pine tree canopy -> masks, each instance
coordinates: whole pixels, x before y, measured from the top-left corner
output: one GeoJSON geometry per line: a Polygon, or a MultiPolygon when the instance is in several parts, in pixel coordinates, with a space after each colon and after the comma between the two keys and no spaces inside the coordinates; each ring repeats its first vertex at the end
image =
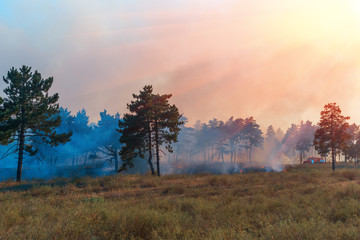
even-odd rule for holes
{"type": "Polygon", "coordinates": [[[172,143],[177,142],[177,138],[180,131],[180,125],[184,123],[180,120],[181,116],[176,106],[170,104],[168,100],[171,98],[172,94],[167,94],[161,95],[157,94],[153,94],[153,90],[151,84],[143,88],[139,95],[133,94],[134,100],[127,106],[130,112],[129,114],[125,114],[123,119],[119,123],[119,131],[121,134],[120,141],[123,145],[120,154],[122,158],[123,164],[122,170],[133,166],[132,160],[136,157],[144,158],[146,152],[148,156],[148,160],[152,173],[155,174],[152,161],[153,149],[155,149],[156,162],[157,166],[157,174],[160,175],[160,155],[159,157],[160,146],[164,145],[168,152],[172,152],[172,143]]]}
{"type": "Polygon", "coordinates": [[[319,128],[315,131],[314,142],[313,141],[315,148],[320,154],[324,155],[331,151],[332,155],[332,167],[335,171],[335,159],[336,151],[342,148],[342,147],[350,137],[350,136],[347,132],[349,125],[347,121],[351,118],[349,117],[342,116],[340,107],[335,104],[337,103],[330,103],[325,105],[323,111],[321,111],[321,116],[320,121],[318,124],[319,128]]]}
{"type": "Polygon", "coordinates": [[[18,141],[18,146],[10,153],[19,152],[18,167],[18,175],[17,180],[21,181],[21,168],[24,149],[30,155],[36,155],[38,149],[30,143],[36,139],[42,143],[52,146],[56,146],[59,144],[65,143],[70,140],[71,133],[63,133],[59,134],[55,130],[61,123],[61,119],[59,113],[58,94],[50,95],[49,92],[53,82],[53,77],[43,79],[40,73],[36,71],[33,74],[30,67],[24,66],[19,69],[11,68],[3,79],[7,86],[4,90],[6,96],[3,101],[0,107],[0,135],[2,138],[2,144],[8,144],[14,141],[18,141]]]}

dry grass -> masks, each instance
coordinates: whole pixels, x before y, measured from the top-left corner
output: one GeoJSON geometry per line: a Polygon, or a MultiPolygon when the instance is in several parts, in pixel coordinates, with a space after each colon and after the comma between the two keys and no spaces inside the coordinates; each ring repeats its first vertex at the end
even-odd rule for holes
{"type": "Polygon", "coordinates": [[[60,179],[49,181],[37,181],[18,184],[11,182],[0,183],[0,239],[360,239],[360,170],[352,168],[342,168],[333,173],[329,165],[312,165],[288,168],[287,172],[275,173],[253,173],[238,175],[171,175],[160,177],[133,175],[96,178],[60,179]]]}

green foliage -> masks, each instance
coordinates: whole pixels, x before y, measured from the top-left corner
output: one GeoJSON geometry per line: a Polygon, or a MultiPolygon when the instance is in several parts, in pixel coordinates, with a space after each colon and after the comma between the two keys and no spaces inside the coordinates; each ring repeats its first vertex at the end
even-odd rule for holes
{"type": "Polygon", "coordinates": [[[43,79],[40,73],[36,71],[33,74],[30,67],[23,66],[19,69],[11,68],[3,79],[7,86],[4,90],[6,97],[0,107],[0,136],[2,136],[2,144],[7,144],[15,141],[19,141],[19,147],[14,149],[10,153],[19,152],[18,165],[17,181],[21,180],[22,163],[24,151],[31,156],[35,156],[39,151],[35,144],[42,143],[53,146],[69,141],[72,133],[57,133],[54,129],[60,126],[61,122],[59,114],[59,106],[57,102],[59,98],[58,94],[48,95],[53,82],[53,77],[43,79]]]}
{"type": "Polygon", "coordinates": [[[181,117],[176,106],[172,105],[168,101],[172,95],[166,95],[153,94],[153,90],[151,85],[144,87],[142,91],[140,91],[139,95],[133,94],[134,100],[127,107],[131,113],[124,115],[123,119],[119,121],[119,132],[121,133],[120,142],[124,144],[120,152],[123,164],[120,170],[124,170],[129,167],[133,167],[133,159],[137,157],[144,158],[146,151],[148,155],[148,160],[152,173],[155,174],[152,161],[153,149],[155,149],[157,168],[157,173],[160,177],[160,161],[159,150],[160,146],[165,145],[165,147],[169,152],[173,152],[171,144],[177,142],[177,138],[180,131],[180,125],[184,123],[180,119],[181,117]]]}

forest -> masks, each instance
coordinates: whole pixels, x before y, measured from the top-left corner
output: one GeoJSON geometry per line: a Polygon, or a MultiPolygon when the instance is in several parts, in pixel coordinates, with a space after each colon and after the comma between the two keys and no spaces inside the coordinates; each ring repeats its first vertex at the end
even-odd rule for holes
{"type": "Polygon", "coordinates": [[[38,178],[72,177],[78,174],[94,176],[121,173],[144,173],[151,170],[152,174],[160,174],[160,161],[162,173],[199,173],[203,172],[220,173],[234,173],[245,167],[257,167],[273,171],[281,171],[286,164],[301,164],[308,156],[320,156],[333,161],[333,169],[335,169],[335,159],[356,162],[360,155],[359,126],[355,124],[349,125],[349,117],[342,117],[340,107],[333,103],[327,104],[321,114],[321,118],[318,125],[306,120],[292,125],[285,131],[269,126],[260,126],[253,117],[231,117],[226,120],[213,119],[206,122],[196,121],[195,126],[189,126],[185,113],[180,114],[176,106],[169,103],[172,94],[154,94],[152,86],[148,85],[139,91],[139,95],[133,94],[134,100],[128,104],[129,113],[110,113],[106,110],[99,113],[100,119],[97,123],[90,122],[85,109],[73,113],[57,103],[59,97],[57,93],[52,96],[48,93],[54,78],[43,79],[40,73],[31,71],[30,67],[23,66],[19,69],[12,68],[3,79],[7,86],[4,90],[6,97],[1,100],[0,130],[1,144],[0,177],[4,180],[15,177],[15,171],[17,167],[17,180],[21,179],[22,167],[25,179],[38,178]]]}

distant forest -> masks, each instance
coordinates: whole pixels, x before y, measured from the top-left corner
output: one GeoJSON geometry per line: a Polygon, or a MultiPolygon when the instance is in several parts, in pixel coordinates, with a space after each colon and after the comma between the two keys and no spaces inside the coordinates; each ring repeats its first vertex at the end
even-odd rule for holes
{"type": "Polygon", "coordinates": [[[285,131],[268,126],[264,133],[254,117],[231,117],[226,120],[213,119],[207,122],[197,121],[194,126],[188,126],[186,114],[178,115],[176,106],[168,104],[171,95],[152,94],[152,86],[145,86],[139,95],[133,94],[134,100],[128,104],[129,111],[135,114],[121,113],[110,114],[107,110],[99,113],[101,119],[96,123],[90,123],[85,108],[74,114],[66,108],[57,105],[58,95],[49,96],[48,91],[52,84],[52,78],[43,79],[38,72],[32,73],[30,68],[24,66],[19,70],[12,68],[4,79],[8,86],[3,92],[8,96],[1,100],[0,130],[1,144],[0,149],[1,155],[0,168],[19,168],[19,147],[23,141],[23,162],[25,168],[40,169],[44,172],[49,171],[49,175],[54,174],[49,170],[56,167],[99,168],[114,173],[119,170],[129,173],[145,173],[150,167],[154,175],[156,173],[151,163],[156,163],[157,171],[160,175],[160,158],[163,173],[181,173],[192,168],[193,164],[218,163],[234,166],[266,166],[276,170],[281,169],[284,164],[301,164],[306,157],[320,155],[326,159],[331,155],[333,160],[342,156],[344,160],[357,162],[360,153],[359,128],[356,124],[351,125],[347,123],[348,117],[341,116],[341,110],[335,103],[326,105],[318,125],[314,125],[311,121],[303,121],[298,124],[293,124],[285,131]],[[168,120],[171,112],[175,114],[173,123],[168,120]],[[147,95],[142,96],[147,89],[151,92],[147,95]],[[161,114],[161,107],[168,110],[161,114]],[[146,130],[150,131],[147,139],[146,130]]]}

